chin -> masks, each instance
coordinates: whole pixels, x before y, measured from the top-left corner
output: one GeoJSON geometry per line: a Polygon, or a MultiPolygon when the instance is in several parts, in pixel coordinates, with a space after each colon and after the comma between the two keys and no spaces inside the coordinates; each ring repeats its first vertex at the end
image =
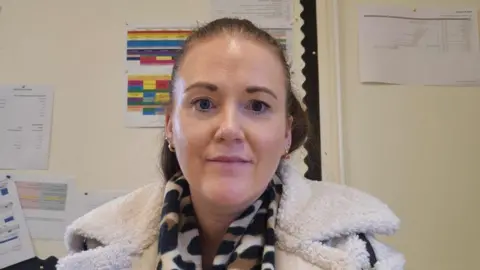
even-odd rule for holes
{"type": "Polygon", "coordinates": [[[245,179],[254,179],[250,177],[246,178],[242,177],[241,179],[235,177],[235,179],[227,179],[223,178],[215,180],[211,179],[204,183],[202,190],[204,194],[211,202],[219,205],[220,206],[230,207],[240,206],[245,204],[249,204],[258,197],[261,192],[258,192],[254,185],[253,181],[245,181],[245,179]]]}

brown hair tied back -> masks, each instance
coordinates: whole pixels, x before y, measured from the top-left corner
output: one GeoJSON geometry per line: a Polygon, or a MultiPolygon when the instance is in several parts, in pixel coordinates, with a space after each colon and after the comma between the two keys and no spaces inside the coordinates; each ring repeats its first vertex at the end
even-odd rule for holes
{"type": "MultiPolygon", "coordinates": [[[[270,47],[278,56],[283,65],[285,76],[285,81],[287,92],[286,104],[287,108],[287,116],[293,117],[292,132],[292,143],[289,150],[290,153],[298,149],[305,142],[308,132],[309,123],[308,118],[299,101],[295,96],[293,92],[290,74],[290,65],[288,64],[285,52],[281,44],[267,32],[259,28],[248,20],[232,18],[222,18],[213,21],[193,31],[191,35],[186,40],[183,47],[177,55],[173,69],[169,88],[170,104],[167,105],[167,111],[171,109],[173,96],[172,92],[177,70],[183,58],[192,46],[201,41],[222,35],[240,35],[245,38],[256,40],[270,47]]],[[[165,140],[161,152],[160,166],[165,180],[171,179],[176,173],[180,171],[180,167],[175,153],[169,150],[168,145],[168,141],[165,140]]]]}

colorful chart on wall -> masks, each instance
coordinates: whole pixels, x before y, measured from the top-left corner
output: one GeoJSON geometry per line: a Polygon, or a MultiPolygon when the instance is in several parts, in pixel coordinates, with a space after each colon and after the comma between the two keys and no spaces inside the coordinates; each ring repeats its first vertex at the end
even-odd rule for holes
{"type": "Polygon", "coordinates": [[[130,27],[127,32],[126,51],[127,72],[126,111],[126,116],[125,123],[127,127],[163,127],[165,107],[169,100],[168,89],[175,56],[179,51],[183,45],[185,40],[191,32],[191,29],[185,28],[137,27],[130,27]]]}
{"type": "MultiPolygon", "coordinates": [[[[187,27],[176,28],[154,27],[129,27],[127,32],[126,51],[127,74],[126,109],[126,114],[125,125],[128,127],[164,127],[164,118],[165,106],[169,101],[168,89],[170,82],[172,69],[174,64],[174,58],[178,53],[192,30],[187,27]]],[[[292,52],[291,45],[292,36],[290,29],[264,29],[268,32],[282,44],[288,55],[292,52]]]]}

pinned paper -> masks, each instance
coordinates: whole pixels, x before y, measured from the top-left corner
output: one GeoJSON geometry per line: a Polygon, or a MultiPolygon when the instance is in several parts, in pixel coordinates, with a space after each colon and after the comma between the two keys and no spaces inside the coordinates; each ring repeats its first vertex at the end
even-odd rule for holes
{"type": "Polygon", "coordinates": [[[465,86],[480,85],[480,60],[479,31],[477,11],[473,9],[445,9],[441,8],[413,9],[398,7],[378,7],[374,6],[360,9],[359,49],[360,57],[360,81],[366,83],[370,82],[415,85],[440,85],[465,86]]]}
{"type": "Polygon", "coordinates": [[[175,57],[182,47],[185,40],[191,32],[191,29],[185,28],[143,27],[130,26],[127,32],[127,50],[126,54],[127,72],[126,107],[126,118],[125,123],[127,127],[160,127],[164,126],[164,120],[165,106],[169,101],[169,95],[168,90],[175,57]]]}
{"type": "Polygon", "coordinates": [[[51,88],[42,86],[27,86],[0,86],[0,169],[48,169],[49,153],[53,104],[53,91],[51,88]]]}
{"type": "Polygon", "coordinates": [[[16,187],[13,181],[7,177],[2,177],[0,181],[0,269],[2,269],[34,257],[34,250],[20,202],[16,187]]]}
{"type": "Polygon", "coordinates": [[[257,0],[244,0],[240,1],[236,0],[211,0],[211,14],[212,18],[216,19],[224,17],[237,17],[247,19],[261,27],[266,28],[291,28],[293,21],[293,1],[289,0],[277,0],[273,1],[257,0]]]}
{"type": "Polygon", "coordinates": [[[35,239],[54,240],[63,241],[66,227],[70,224],[80,211],[76,205],[76,198],[77,194],[74,185],[74,179],[70,177],[62,177],[47,175],[19,174],[8,174],[7,177],[14,181],[18,193],[19,201],[21,205],[31,237],[35,239]]]}

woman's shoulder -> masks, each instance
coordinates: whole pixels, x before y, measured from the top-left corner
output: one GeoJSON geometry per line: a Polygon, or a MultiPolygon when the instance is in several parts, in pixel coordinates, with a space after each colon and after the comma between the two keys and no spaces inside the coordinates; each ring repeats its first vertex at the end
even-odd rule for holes
{"type": "Polygon", "coordinates": [[[282,224],[293,226],[299,226],[303,227],[302,232],[308,231],[318,236],[322,234],[326,237],[330,235],[343,234],[359,230],[366,233],[370,232],[380,234],[392,234],[399,228],[400,220],[394,213],[389,206],[377,198],[365,192],[348,186],[326,181],[314,181],[306,179],[292,167],[288,166],[283,172],[283,181],[284,183],[282,199],[280,203],[279,215],[282,224]]]}
{"type": "Polygon", "coordinates": [[[347,186],[325,181],[312,181],[305,178],[291,167],[287,167],[282,173],[284,185],[280,207],[278,211],[276,233],[279,245],[283,250],[295,255],[321,268],[350,269],[363,269],[352,267],[351,264],[362,265],[367,268],[374,263],[378,269],[403,269],[404,260],[403,255],[399,253],[375,239],[375,235],[393,235],[399,227],[400,220],[387,205],[377,198],[362,191],[347,186]]]}

